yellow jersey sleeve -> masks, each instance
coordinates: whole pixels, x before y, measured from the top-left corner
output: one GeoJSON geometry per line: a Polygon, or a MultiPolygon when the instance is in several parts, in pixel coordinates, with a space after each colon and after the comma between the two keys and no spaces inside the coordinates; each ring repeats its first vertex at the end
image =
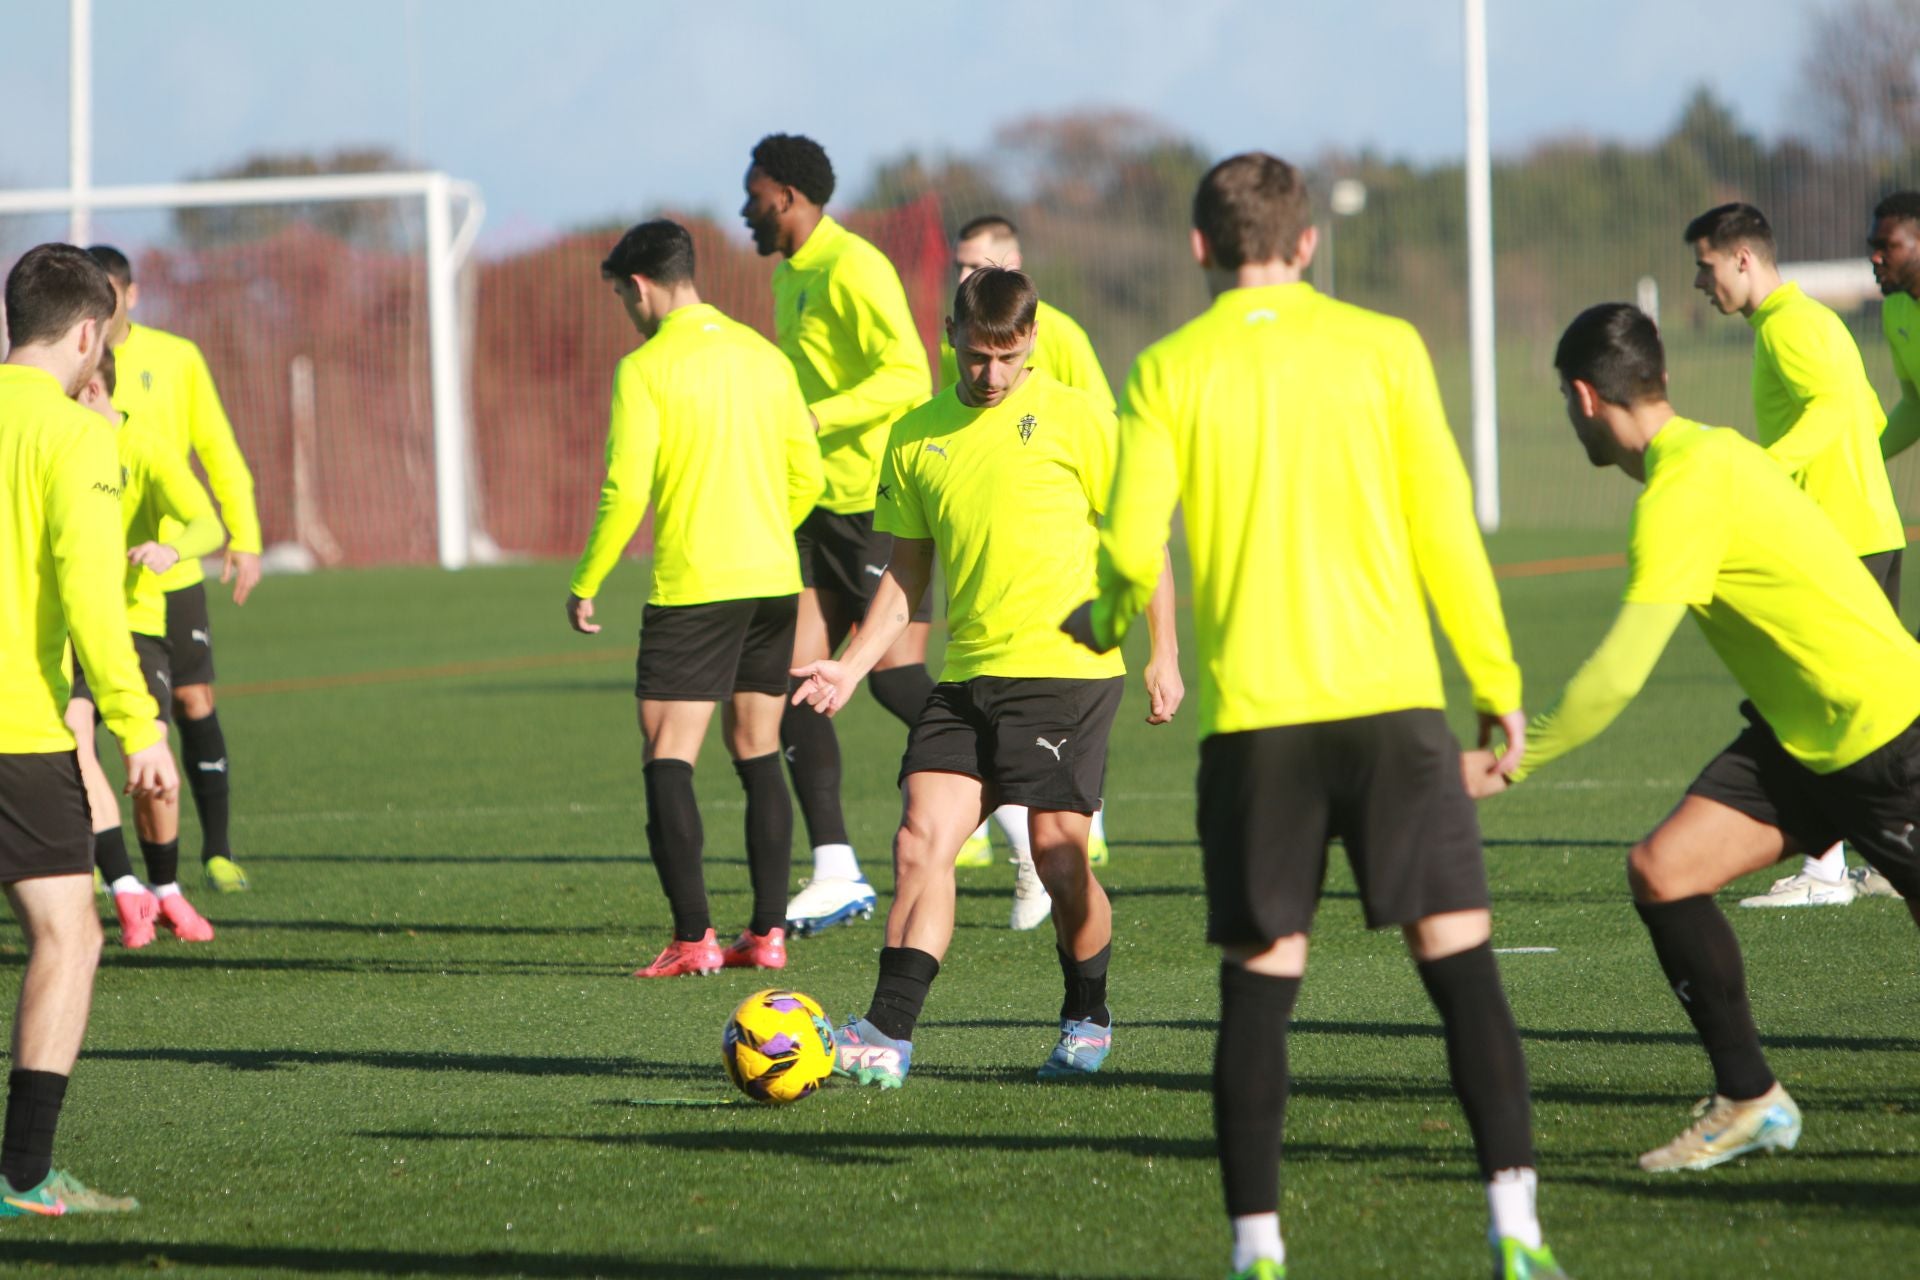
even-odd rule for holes
{"type": "MultiPolygon", "coordinates": [[[[130,422],[121,426],[117,443],[127,492],[123,494],[126,545],[130,548],[149,541],[162,541],[176,550],[183,562],[217,551],[226,536],[209,496],[186,462],[152,433],[130,422]]],[[[158,636],[166,635],[165,576],[129,562],[125,586],[129,626],[135,632],[158,636]]]]}
{"type": "Polygon", "coordinates": [[[822,449],[830,448],[834,437],[843,433],[860,434],[928,398],[929,384],[926,356],[899,278],[876,252],[873,256],[846,254],[826,279],[831,306],[849,331],[865,361],[865,368],[835,393],[808,405],[819,425],[822,449]]]}
{"type": "MultiPolygon", "coordinates": [[[[1728,471],[1711,467],[1687,466],[1684,453],[1680,465],[1663,466],[1652,473],[1634,508],[1629,537],[1629,575],[1623,598],[1628,603],[1669,604],[1703,607],[1711,603],[1733,527],[1729,511],[1728,471]]],[[[1661,433],[1705,430],[1676,418],[1661,433]]]]}
{"type": "Polygon", "coordinates": [[[1881,447],[1884,458],[1891,459],[1920,439],[1920,332],[1920,307],[1910,294],[1900,293],[1884,299],[1882,309],[1882,329],[1892,355],[1900,396],[1882,432],[1881,447]]]}
{"type": "Polygon", "coordinates": [[[912,482],[912,472],[902,464],[901,450],[918,447],[919,441],[903,442],[897,423],[882,458],[880,479],[878,484],[874,522],[875,529],[903,538],[926,539],[933,536],[920,495],[912,482]]]}
{"type": "Polygon", "coordinates": [[[1494,578],[1476,520],[1470,482],[1456,443],[1447,424],[1431,360],[1417,333],[1408,325],[1399,329],[1407,349],[1392,367],[1400,374],[1392,390],[1392,420],[1399,425],[1395,450],[1402,503],[1417,571],[1439,622],[1471,686],[1476,710],[1498,716],[1521,706],[1521,681],[1494,578]]]}
{"type": "Polygon", "coordinates": [[[1097,564],[1097,593],[1091,613],[1095,637],[1104,646],[1118,645],[1147,605],[1158,582],[1173,513],[1180,498],[1181,478],[1173,434],[1161,408],[1157,363],[1143,355],[1130,374],[1117,430],[1117,458],[1112,491],[1107,502],[1097,564]]]}
{"type": "Polygon", "coordinates": [[[1687,612],[1682,604],[1625,603],[1602,643],[1569,682],[1552,708],[1533,718],[1527,728],[1525,755],[1511,779],[1517,783],[1538,769],[1600,735],[1641,690],[1687,612]]]}
{"type": "Polygon", "coordinates": [[[100,428],[76,432],[70,444],[53,458],[46,493],[46,527],[65,624],[102,718],[128,754],[161,740],[157,705],[148,692],[132,646],[123,591],[124,542],[118,507],[98,500],[104,477],[118,477],[119,466],[111,434],[103,422],[100,428]]]}
{"type": "Polygon", "coordinates": [[[190,349],[190,437],[193,451],[207,475],[214,496],[218,501],[235,551],[258,554],[262,549],[262,536],[255,504],[253,476],[242,455],[202,352],[195,346],[190,349]]]}
{"type": "Polygon", "coordinates": [[[585,549],[576,566],[569,586],[572,594],[582,599],[593,599],[639,528],[651,497],[659,439],[659,418],[637,361],[630,356],[619,364],[615,374],[606,457],[606,470],[595,520],[585,549]]]}
{"type": "Polygon", "coordinates": [[[797,529],[817,504],[825,489],[824,465],[818,439],[812,427],[805,402],[791,368],[785,368],[786,400],[785,418],[786,425],[785,442],[788,527],[797,529]]]}

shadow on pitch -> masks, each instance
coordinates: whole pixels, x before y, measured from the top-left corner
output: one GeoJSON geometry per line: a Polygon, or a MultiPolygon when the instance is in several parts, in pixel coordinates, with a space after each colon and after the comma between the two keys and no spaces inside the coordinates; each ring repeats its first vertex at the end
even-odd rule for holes
{"type": "Polygon", "coordinates": [[[144,1064],[158,1062],[256,1072],[340,1066],[370,1069],[440,1073],[472,1073],[550,1078],[612,1078],[713,1084],[715,1069],[703,1063],[663,1062],[621,1057],[579,1057],[392,1050],[349,1051],[345,1050],[207,1049],[170,1047],[86,1050],[88,1060],[117,1060],[144,1064]]]}
{"type": "Polygon", "coordinates": [[[183,1243],[171,1240],[111,1242],[69,1242],[25,1239],[10,1231],[5,1253],[9,1264],[60,1268],[134,1268],[159,1271],[184,1266],[251,1276],[267,1269],[308,1274],[350,1273],[388,1275],[565,1278],[584,1276],[626,1277],[635,1280],[734,1280],[744,1274],[787,1280],[830,1280],[834,1277],[865,1277],[871,1280],[917,1280],[922,1277],[953,1276],[992,1280],[1043,1280],[1060,1272],[985,1268],[865,1266],[854,1268],[732,1258],[722,1261],[660,1258],[652,1247],[645,1258],[618,1254],[483,1251],[464,1253],[364,1248],[272,1247],[183,1243]]]}
{"type": "Polygon", "coordinates": [[[504,960],[498,962],[421,960],[221,957],[202,954],[156,954],[144,950],[137,954],[111,954],[103,961],[102,970],[140,970],[156,972],[239,972],[374,975],[404,977],[473,977],[494,978],[520,976],[600,978],[626,975],[622,967],[555,961],[504,960]]]}
{"type": "Polygon", "coordinates": [[[1916,1159],[1911,1153],[1900,1155],[1870,1150],[1800,1151],[1764,1160],[1765,1178],[1742,1177],[1763,1160],[1752,1156],[1735,1167],[1678,1175],[1556,1173],[1553,1182],[1581,1185],[1622,1195],[1641,1205],[1653,1200],[1769,1210],[1783,1208],[1858,1218],[1883,1218],[1905,1226],[1913,1222],[1915,1195],[1912,1180],[1878,1181],[1856,1178],[1807,1177],[1808,1172],[1821,1176],[1840,1164],[1857,1165],[1861,1160],[1916,1159]],[[1770,1176],[1776,1168],[1782,1176],[1770,1176]]]}

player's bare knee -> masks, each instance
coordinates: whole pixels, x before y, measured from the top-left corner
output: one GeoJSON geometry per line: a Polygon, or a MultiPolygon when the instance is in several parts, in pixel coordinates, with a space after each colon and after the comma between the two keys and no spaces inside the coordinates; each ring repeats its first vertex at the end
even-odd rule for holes
{"type": "Polygon", "coordinates": [[[1077,896],[1084,892],[1092,877],[1086,848],[1068,841],[1044,844],[1036,843],[1032,849],[1032,857],[1037,875],[1050,895],[1057,898],[1068,895],[1077,896]]]}
{"type": "Polygon", "coordinates": [[[1634,901],[1648,903],[1668,901],[1677,896],[1685,896],[1676,892],[1671,870],[1660,857],[1650,839],[1637,842],[1629,852],[1626,867],[1628,884],[1634,901]]]}
{"type": "Polygon", "coordinates": [[[894,860],[896,876],[900,881],[919,880],[939,872],[944,862],[950,870],[952,856],[939,848],[933,831],[928,826],[910,819],[897,831],[894,843],[894,860]]]}
{"type": "Polygon", "coordinates": [[[199,720],[212,715],[215,709],[215,700],[213,686],[209,684],[182,685],[173,691],[173,698],[182,719],[199,720]]]}

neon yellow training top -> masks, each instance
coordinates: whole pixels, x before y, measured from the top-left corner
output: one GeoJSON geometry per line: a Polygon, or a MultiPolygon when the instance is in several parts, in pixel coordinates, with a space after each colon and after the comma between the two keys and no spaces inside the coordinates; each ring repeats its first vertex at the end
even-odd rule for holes
{"type": "Polygon", "coordinates": [[[1206,312],[1149,348],[1134,365],[1123,396],[1118,475],[1101,551],[1094,628],[1102,642],[1121,637],[1152,594],[1175,503],[1184,509],[1198,642],[1201,736],[1445,705],[1427,605],[1430,601],[1484,712],[1507,713],[1520,706],[1521,685],[1492,573],[1475,521],[1467,473],[1446,422],[1430,359],[1411,324],[1324,297],[1301,283],[1224,291],[1206,312]]]}
{"type": "MultiPolygon", "coordinates": [[[[1043,371],[1062,384],[1085,392],[1110,411],[1116,408],[1115,398],[1092,344],[1084,329],[1064,313],[1041,300],[1038,305],[1034,348],[1030,367],[1043,371]]],[[[959,381],[957,357],[943,330],[940,342],[940,387],[943,391],[959,381]]]]}
{"type": "Polygon", "coordinates": [[[959,682],[982,676],[1105,679],[1125,672],[1121,653],[1093,654],[1060,631],[1060,623],[1093,589],[1098,517],[1113,481],[1115,418],[1085,393],[1064,386],[1036,369],[997,406],[969,408],[951,388],[895,423],[884,454],[874,526],[901,538],[932,539],[947,590],[948,640],[940,682],[959,682]]]}
{"type": "MultiPolygon", "coordinates": [[[[183,563],[216,550],[226,537],[208,494],[185,461],[158,432],[126,414],[115,438],[122,471],[121,506],[125,544],[129,549],[149,541],[161,541],[177,550],[183,563]],[[163,529],[171,530],[171,536],[162,537],[163,529]]],[[[125,584],[128,624],[132,631],[163,638],[167,631],[165,578],[140,565],[128,563],[125,584]]]]}
{"type": "Polygon", "coordinates": [[[1756,334],[1752,392],[1760,443],[1832,519],[1855,554],[1862,557],[1905,547],[1905,534],[1880,451],[1880,435],[1886,421],[1854,340],[1840,317],[1789,281],[1775,288],[1748,319],[1756,334]]]}
{"type": "Polygon", "coordinates": [[[1907,634],[1876,581],[1825,515],[1756,446],[1728,428],[1710,428],[1676,416],[1653,438],[1645,457],[1647,482],[1634,507],[1624,610],[1614,632],[1638,632],[1621,642],[1610,632],[1606,665],[1627,675],[1607,681],[1583,668],[1588,687],[1577,696],[1572,684],[1553,713],[1534,722],[1541,736],[1531,739],[1519,777],[1598,734],[1643,681],[1671,633],[1680,606],[1691,612],[1706,637],[1787,751],[1814,773],[1832,774],[1883,746],[1920,717],[1920,644],[1907,634]]]}
{"type": "Polygon", "coordinates": [[[157,705],[147,691],[127,626],[123,587],[125,554],[120,517],[120,474],[111,427],[103,418],[71,401],[51,374],[21,365],[0,365],[0,487],[7,499],[0,507],[0,754],[33,754],[72,751],[76,741],[62,718],[72,689],[66,660],[69,638],[88,672],[95,700],[105,724],[129,754],[161,740],[157,705]]]}
{"type": "Polygon", "coordinates": [[[1910,294],[1903,291],[1884,298],[1882,309],[1882,328],[1890,349],[1902,397],[1890,414],[1881,438],[1883,458],[1892,458],[1920,438],[1920,386],[1920,303],[1910,294]]]}
{"type": "MultiPolygon", "coordinates": [[[[235,552],[259,553],[262,548],[261,528],[255,506],[253,477],[239,449],[203,355],[193,341],[136,323],[115,351],[116,363],[115,407],[147,428],[156,428],[184,462],[190,454],[200,460],[235,552]]],[[[191,586],[205,578],[198,556],[187,556],[159,580],[167,593],[191,586]]],[[[160,538],[171,543],[181,530],[163,520],[160,538]]]]}
{"type": "Polygon", "coordinates": [[[824,462],[825,490],[818,506],[842,514],[874,510],[880,455],[887,441],[887,429],[906,411],[926,401],[931,387],[926,354],[897,272],[878,248],[824,216],[802,247],[774,270],[775,341],[793,364],[808,405],[819,424],[819,447],[824,462]]]}
{"type": "Polygon", "coordinates": [[[758,333],[703,302],[671,311],[653,337],[619,361],[614,381],[606,476],[593,529],[572,577],[571,592],[592,599],[636,532],[650,502],[655,509],[652,604],[681,605],[799,593],[801,580],[793,530],[812,508],[822,489],[822,461],[792,366],[758,333]]]}

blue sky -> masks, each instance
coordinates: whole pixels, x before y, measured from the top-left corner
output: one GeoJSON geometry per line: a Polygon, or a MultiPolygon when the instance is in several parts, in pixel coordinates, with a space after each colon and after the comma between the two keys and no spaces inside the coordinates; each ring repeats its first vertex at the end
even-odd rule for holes
{"type": "MultiPolygon", "coordinates": [[[[1083,106],[1128,107],[1162,119],[1218,154],[1253,145],[1306,158],[1332,146],[1435,159],[1462,149],[1460,4],[1455,0],[1369,0],[1364,6],[1311,0],[1111,0],[1103,4],[1032,1],[1010,22],[998,6],[840,0],[806,6],[746,0],[691,5],[641,0],[338,0],[302,6],[245,0],[95,0],[96,183],[171,181],[203,173],[253,152],[384,144],[483,186],[492,239],[514,239],[665,204],[730,213],[751,142],[776,128],[811,133],[827,145],[847,183],[858,188],[876,160],[916,148],[929,153],[979,151],[1000,121],[1083,106]]],[[[1737,14],[1705,0],[1488,0],[1493,133],[1500,150],[1567,133],[1638,141],[1661,133],[1696,83],[1710,83],[1749,126],[1771,137],[1805,115],[1796,63],[1809,17],[1825,0],[1746,0],[1737,14]]],[[[0,76],[15,114],[0,155],[0,187],[59,185],[66,179],[66,0],[0,0],[0,76]]]]}

